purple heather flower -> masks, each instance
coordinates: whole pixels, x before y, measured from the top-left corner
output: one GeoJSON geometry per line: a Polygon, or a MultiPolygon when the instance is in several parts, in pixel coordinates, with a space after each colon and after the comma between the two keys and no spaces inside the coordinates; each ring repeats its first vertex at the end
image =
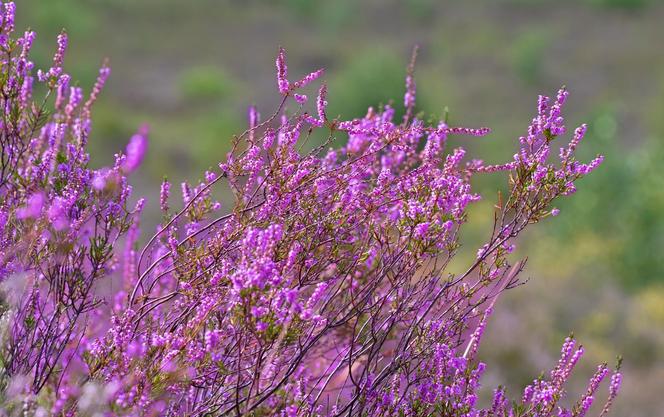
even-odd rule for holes
{"type": "Polygon", "coordinates": [[[61,68],[63,63],[64,57],[68,44],[68,38],[67,33],[63,31],[58,35],[57,40],[57,50],[54,56],[53,61],[53,68],[61,68]]]}
{"type": "Polygon", "coordinates": [[[295,89],[306,87],[307,85],[321,77],[324,73],[324,69],[320,69],[318,70],[313,72],[307,75],[300,80],[293,83],[293,88],[297,88],[295,89]]]}
{"type": "Polygon", "coordinates": [[[36,33],[33,31],[26,31],[21,39],[22,47],[21,56],[23,59],[27,59],[29,51],[31,50],[33,44],[36,37],[36,33]]]}
{"type": "Polygon", "coordinates": [[[260,118],[260,114],[258,112],[256,107],[252,105],[253,106],[249,106],[248,110],[248,114],[249,128],[252,129],[256,127],[258,123],[260,118]]]}
{"type": "Polygon", "coordinates": [[[594,396],[586,396],[582,401],[580,409],[578,413],[578,417],[583,417],[585,416],[592,405],[594,400],[594,396]]]}
{"type": "Polygon", "coordinates": [[[326,98],[327,94],[327,88],[325,84],[320,87],[317,99],[317,109],[319,121],[323,123],[327,120],[326,110],[327,104],[326,98]]]}
{"type": "Polygon", "coordinates": [[[298,102],[300,104],[305,104],[307,100],[307,97],[308,96],[296,93],[293,96],[297,103],[298,102]]]}
{"type": "Polygon", "coordinates": [[[255,131],[260,119],[260,115],[257,110],[255,106],[251,105],[253,106],[249,106],[248,111],[249,136],[248,143],[253,143],[255,139],[256,132],[255,131]]]}
{"type": "Polygon", "coordinates": [[[411,108],[415,105],[416,95],[416,87],[414,78],[410,73],[406,78],[406,92],[404,96],[404,106],[407,108],[411,108]]]}
{"type": "Polygon", "coordinates": [[[85,112],[89,114],[90,110],[92,106],[96,101],[108,78],[110,74],[110,68],[105,64],[99,69],[99,74],[88,99],[84,106],[85,112]]]}
{"type": "Polygon", "coordinates": [[[53,201],[51,205],[48,210],[48,214],[49,220],[52,224],[55,230],[58,231],[65,229],[68,225],[68,220],[66,214],[68,203],[61,197],[56,197],[53,201]]]}
{"type": "Polygon", "coordinates": [[[40,216],[44,203],[45,198],[43,193],[38,192],[31,195],[28,199],[25,206],[17,210],[17,216],[19,219],[36,218],[40,216]]]}
{"type": "Polygon", "coordinates": [[[122,167],[123,171],[126,173],[130,173],[136,170],[140,165],[144,157],[148,144],[147,136],[148,132],[148,128],[145,124],[135,135],[133,135],[128,144],[126,150],[126,158],[122,167]]]}
{"type": "Polygon", "coordinates": [[[58,81],[58,85],[56,93],[55,108],[61,109],[65,104],[66,97],[70,90],[70,82],[71,78],[68,74],[64,74],[60,76],[58,81]]]}
{"type": "Polygon", "coordinates": [[[622,381],[622,375],[620,372],[616,372],[612,375],[609,389],[610,395],[612,398],[616,397],[620,389],[622,381]]]}
{"type": "Polygon", "coordinates": [[[93,175],[91,183],[92,186],[95,190],[100,191],[104,190],[106,188],[107,180],[110,174],[109,169],[101,169],[103,170],[96,171],[93,175]]]}
{"type": "Polygon", "coordinates": [[[26,76],[21,87],[19,98],[22,105],[27,106],[32,94],[33,89],[34,77],[26,76]]]}
{"type": "Polygon", "coordinates": [[[4,32],[7,34],[11,34],[14,30],[15,20],[14,22],[15,16],[15,11],[16,7],[14,2],[6,2],[4,6],[3,25],[4,32]]]}
{"type": "Polygon", "coordinates": [[[462,134],[479,137],[484,136],[490,133],[490,129],[485,127],[481,128],[475,128],[455,127],[450,128],[446,128],[446,132],[452,134],[462,134]]]}
{"type": "Polygon", "coordinates": [[[290,89],[290,84],[287,79],[288,73],[288,69],[285,60],[285,50],[280,47],[278,55],[276,60],[277,76],[277,81],[279,92],[282,94],[287,94],[290,89]]]}
{"type": "Polygon", "coordinates": [[[415,227],[415,232],[416,236],[422,239],[426,238],[429,228],[429,224],[428,222],[424,222],[419,224],[415,227]]]}
{"type": "Polygon", "coordinates": [[[160,207],[162,211],[167,212],[169,208],[168,204],[168,200],[170,195],[170,182],[169,182],[165,179],[164,179],[161,186],[160,195],[160,207]]]}

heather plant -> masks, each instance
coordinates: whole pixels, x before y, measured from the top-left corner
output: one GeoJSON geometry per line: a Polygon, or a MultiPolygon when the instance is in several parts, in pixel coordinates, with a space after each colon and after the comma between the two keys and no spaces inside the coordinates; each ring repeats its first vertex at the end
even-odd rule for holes
{"type": "Polygon", "coordinates": [[[164,180],[160,193],[161,224],[144,245],[138,245],[143,198],[130,206],[131,187],[126,177],[139,166],[147,147],[147,128],[140,128],[111,168],[91,169],[86,147],[91,130],[91,109],[110,71],[104,65],[87,101],[62,68],[68,37],[61,33],[51,69],[35,71],[27,55],[34,39],[32,31],[13,39],[14,4],[2,5],[0,101],[3,107],[0,200],[0,280],[3,286],[0,400],[6,415],[34,415],[461,416],[585,416],[605,379],[610,379],[608,397],[598,414],[606,414],[618,391],[622,374],[602,363],[576,402],[569,400],[564,387],[584,350],[571,337],[565,340],[558,364],[527,386],[519,399],[510,402],[504,389],[496,388],[491,404],[477,402],[483,368],[477,349],[499,294],[520,284],[518,277],[526,262],[509,260],[517,236],[529,225],[559,213],[552,202],[575,191],[575,182],[600,165],[602,156],[583,164],[573,156],[585,133],[585,125],[575,130],[569,142],[560,143],[566,131],[561,112],[569,94],[562,88],[554,99],[539,97],[537,112],[511,161],[494,165],[466,158],[463,148],[446,149],[450,135],[483,136],[490,130],[450,126],[444,120],[428,124],[416,111],[415,54],[407,71],[403,118],[396,119],[393,105],[368,110],[365,117],[344,121],[327,113],[327,87],[322,83],[314,100],[305,95],[306,87],[324,76],[321,69],[293,82],[289,77],[283,48],[276,58],[277,88],[282,100],[275,112],[263,119],[255,108],[248,109],[249,129],[232,138],[232,151],[197,184],[181,184],[182,205],[171,199],[171,184],[164,180]],[[492,230],[471,264],[461,273],[450,272],[469,204],[481,198],[470,188],[473,176],[493,173],[508,177],[508,192],[497,199],[492,230]],[[227,186],[228,201],[216,202],[213,190],[227,186]],[[33,83],[44,88],[33,94],[33,83]]]}

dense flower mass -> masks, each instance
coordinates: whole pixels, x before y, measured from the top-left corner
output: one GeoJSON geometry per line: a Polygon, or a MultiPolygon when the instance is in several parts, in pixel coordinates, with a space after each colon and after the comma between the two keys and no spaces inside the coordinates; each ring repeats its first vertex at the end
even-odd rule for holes
{"type": "Polygon", "coordinates": [[[466,159],[464,148],[447,149],[450,135],[484,136],[488,130],[427,123],[415,113],[414,55],[406,75],[405,116],[397,122],[393,106],[370,109],[362,119],[338,120],[327,113],[326,86],[320,86],[313,113],[301,89],[323,77],[320,69],[294,82],[289,81],[285,50],[279,49],[276,64],[280,107],[263,121],[255,108],[249,110],[249,129],[233,138],[232,150],[216,170],[206,172],[199,184],[181,184],[182,206],[171,199],[171,184],[165,180],[160,192],[161,224],[145,245],[138,245],[143,198],[129,205],[132,190],[127,178],[140,165],[147,147],[147,128],[141,128],[110,167],[91,169],[86,147],[91,130],[91,109],[110,72],[104,65],[88,99],[61,68],[69,40],[61,33],[51,68],[37,71],[28,57],[35,35],[31,31],[14,38],[14,4],[4,3],[1,10],[1,64],[0,269],[2,320],[0,399],[5,415],[259,416],[584,416],[598,397],[601,381],[610,379],[608,396],[600,413],[606,414],[620,387],[621,374],[601,364],[577,402],[569,402],[564,387],[584,350],[571,338],[565,340],[558,365],[525,388],[521,398],[511,403],[503,387],[496,389],[491,403],[482,405],[477,398],[484,366],[478,359],[478,346],[499,293],[516,285],[524,262],[509,263],[516,236],[528,225],[558,213],[551,202],[575,191],[575,182],[601,164],[601,156],[586,164],[573,157],[586,128],[578,127],[569,143],[559,145],[565,132],[562,110],[569,94],[563,88],[554,100],[540,96],[537,112],[512,161],[496,165],[466,159]],[[448,273],[448,266],[457,252],[468,205],[481,198],[470,188],[473,175],[499,171],[507,173],[509,193],[496,204],[494,228],[472,264],[461,275],[448,273]],[[223,205],[212,198],[212,190],[226,185],[232,201],[223,205]],[[557,159],[550,154],[553,146],[560,148],[557,159]]]}

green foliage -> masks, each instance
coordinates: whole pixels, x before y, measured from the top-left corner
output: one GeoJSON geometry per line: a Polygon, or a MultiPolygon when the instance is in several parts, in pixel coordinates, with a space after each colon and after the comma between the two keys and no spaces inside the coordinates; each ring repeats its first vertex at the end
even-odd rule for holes
{"type": "Polygon", "coordinates": [[[510,51],[510,57],[511,63],[515,71],[526,84],[534,84],[540,80],[544,66],[544,59],[548,45],[549,45],[551,36],[547,31],[539,29],[530,29],[522,33],[511,46],[510,51]]]}
{"type": "Polygon", "coordinates": [[[650,4],[652,0],[586,0],[586,2],[592,5],[601,7],[606,8],[610,8],[630,10],[636,10],[641,9],[650,4]]]}
{"type": "Polygon", "coordinates": [[[544,4],[550,4],[559,5],[562,3],[574,4],[581,3],[606,9],[638,10],[648,6],[653,3],[660,0],[584,0],[580,1],[576,0],[498,0],[502,2],[513,5],[528,6],[536,6],[544,4]]]}
{"type": "Polygon", "coordinates": [[[405,0],[404,5],[406,9],[408,14],[419,21],[424,21],[422,22],[430,21],[435,15],[437,4],[437,0],[405,0]]]}
{"type": "Polygon", "coordinates": [[[321,28],[330,32],[335,33],[344,26],[352,22],[357,15],[357,9],[359,6],[354,0],[337,0],[333,1],[317,0],[282,0],[281,2],[292,15],[292,17],[298,20],[303,19],[313,20],[317,28],[321,28]]]}
{"type": "MultiPolygon", "coordinates": [[[[95,2],[82,2],[74,0],[32,0],[32,7],[21,7],[17,18],[23,21],[30,22],[30,26],[39,28],[40,32],[46,32],[43,39],[49,39],[50,33],[57,33],[63,28],[67,28],[68,32],[75,34],[77,38],[85,39],[85,36],[79,35],[89,35],[97,24],[97,14],[93,11],[92,7],[95,2]],[[22,13],[28,14],[23,17],[22,13]]],[[[48,48],[52,48],[51,44],[48,48]]]]}
{"type": "Polygon", "coordinates": [[[179,85],[181,92],[185,99],[193,101],[202,100],[208,101],[216,99],[216,100],[224,98],[232,92],[234,83],[228,74],[220,68],[209,66],[202,66],[189,69],[182,75],[179,85]]]}

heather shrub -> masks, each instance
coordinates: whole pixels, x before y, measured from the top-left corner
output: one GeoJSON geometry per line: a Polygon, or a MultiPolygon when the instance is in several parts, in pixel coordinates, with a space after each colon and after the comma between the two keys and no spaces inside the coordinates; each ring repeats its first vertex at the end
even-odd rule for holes
{"type": "Polygon", "coordinates": [[[104,65],[87,99],[62,68],[68,35],[61,33],[51,68],[35,71],[29,56],[35,33],[13,37],[14,4],[2,5],[0,102],[3,106],[0,195],[0,280],[3,289],[0,399],[5,415],[24,415],[473,416],[584,416],[593,404],[603,379],[611,379],[606,400],[597,407],[600,415],[606,414],[619,388],[622,375],[602,363],[591,378],[586,392],[568,398],[564,387],[584,350],[570,337],[564,342],[558,364],[528,385],[517,400],[510,402],[504,389],[496,388],[491,404],[477,402],[484,365],[477,356],[478,346],[499,294],[518,285],[524,262],[509,259],[518,235],[529,225],[557,215],[554,200],[575,193],[575,182],[597,168],[603,157],[582,164],[573,156],[587,129],[581,125],[566,143],[562,110],[569,94],[562,88],[553,100],[540,96],[535,116],[509,162],[493,164],[466,158],[464,148],[446,149],[450,135],[485,136],[489,129],[449,126],[445,120],[427,123],[415,111],[415,52],[407,72],[403,116],[396,119],[393,105],[368,110],[366,116],[346,121],[328,114],[325,83],[311,100],[304,90],[324,76],[321,69],[293,82],[288,76],[284,49],[276,58],[277,88],[283,100],[277,109],[264,119],[252,106],[247,130],[233,137],[231,152],[196,184],[181,184],[181,204],[171,199],[171,184],[164,180],[160,192],[161,223],[156,232],[139,245],[141,198],[133,205],[128,177],[140,164],[147,147],[147,127],[141,127],[111,167],[90,168],[86,147],[91,131],[92,107],[110,72],[104,65]],[[470,188],[474,175],[501,175],[507,178],[509,191],[496,199],[493,229],[465,272],[454,274],[448,268],[457,253],[468,206],[482,197],[470,188]],[[226,187],[229,201],[215,201],[213,190],[226,187]],[[322,144],[309,144],[314,134],[324,137],[322,144]]]}

